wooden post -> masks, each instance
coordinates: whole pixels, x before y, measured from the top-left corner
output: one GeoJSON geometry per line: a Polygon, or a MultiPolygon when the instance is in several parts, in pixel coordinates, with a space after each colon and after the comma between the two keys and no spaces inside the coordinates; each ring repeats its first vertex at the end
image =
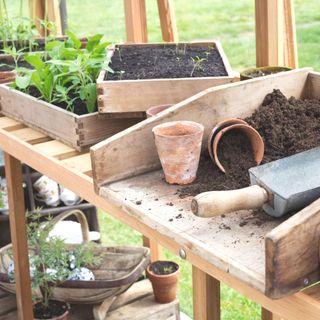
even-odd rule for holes
{"type": "Polygon", "coordinates": [[[155,241],[144,236],[143,237],[143,246],[150,248],[151,257],[151,261],[163,260],[163,251],[161,246],[155,241]]]}
{"type": "Polygon", "coordinates": [[[157,0],[159,13],[162,36],[163,40],[167,42],[178,42],[178,35],[175,16],[172,0],[157,0]]]}
{"type": "Polygon", "coordinates": [[[293,0],[255,0],[256,39],[256,63],[257,67],[268,66],[286,66],[294,68],[297,67],[297,51],[296,46],[295,23],[293,5],[293,0]]]}
{"type": "Polygon", "coordinates": [[[32,320],[33,318],[32,302],[31,285],[29,271],[28,246],[27,243],[26,224],[24,197],[22,185],[22,181],[21,162],[15,158],[6,153],[5,154],[5,170],[6,176],[9,207],[10,228],[14,262],[15,270],[16,295],[19,319],[24,320],[32,320]]]}
{"type": "Polygon", "coordinates": [[[37,29],[41,36],[45,36],[45,32],[41,25],[40,20],[46,20],[54,22],[56,27],[56,31],[57,35],[61,35],[62,33],[60,10],[59,0],[29,0],[29,8],[30,16],[35,22],[37,29]],[[46,13],[46,5],[47,7],[47,17],[45,17],[46,13]]]}
{"type": "Polygon", "coordinates": [[[272,313],[266,309],[262,307],[261,310],[261,320],[284,320],[284,319],[275,314],[272,313]]]}
{"type": "Polygon", "coordinates": [[[126,23],[126,27],[127,41],[137,43],[144,43],[148,42],[147,31],[146,11],[145,0],[124,0],[125,18],[126,23]]]}
{"type": "Polygon", "coordinates": [[[216,279],[207,274],[196,267],[192,266],[193,292],[193,310],[194,320],[220,320],[220,282],[216,279]]]}

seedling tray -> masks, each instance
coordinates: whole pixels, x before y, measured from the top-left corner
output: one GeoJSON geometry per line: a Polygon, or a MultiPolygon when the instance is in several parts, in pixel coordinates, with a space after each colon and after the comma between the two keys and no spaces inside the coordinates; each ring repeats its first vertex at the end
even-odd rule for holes
{"type": "MultiPolygon", "coordinates": [[[[212,47],[218,50],[227,74],[226,76],[210,77],[171,78],[163,79],[120,80],[104,80],[108,71],[102,70],[97,80],[98,100],[98,112],[107,117],[119,118],[122,117],[144,117],[147,109],[151,106],[177,103],[207,88],[239,80],[238,74],[232,71],[230,65],[221,45],[218,41],[207,42],[180,43],[176,44],[181,50],[186,45],[191,46],[208,48],[212,47]]],[[[156,43],[152,44],[119,44],[114,47],[109,49],[109,56],[113,55],[115,51],[132,46],[137,46],[142,48],[153,47],[160,47],[172,45],[172,43],[156,43]]]]}

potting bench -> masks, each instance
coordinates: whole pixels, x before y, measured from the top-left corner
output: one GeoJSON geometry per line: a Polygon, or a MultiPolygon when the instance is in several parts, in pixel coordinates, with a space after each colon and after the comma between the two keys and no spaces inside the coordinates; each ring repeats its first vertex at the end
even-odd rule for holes
{"type": "MultiPolygon", "coordinates": [[[[30,284],[28,274],[28,260],[25,225],[25,211],[23,201],[21,182],[21,163],[25,163],[77,193],[89,202],[94,204],[124,223],[142,233],[152,249],[153,259],[157,259],[159,254],[159,245],[163,246],[185,258],[193,265],[194,320],[215,320],[220,319],[220,280],[226,284],[264,307],[263,319],[275,319],[272,313],[279,315],[287,320],[314,319],[319,319],[320,311],[320,285],[304,291],[278,300],[271,300],[258,290],[259,279],[250,286],[248,279],[241,280],[237,277],[231,275],[228,268],[224,268],[220,261],[216,260],[217,253],[214,247],[210,248],[204,258],[202,245],[195,237],[191,229],[187,227],[189,222],[182,219],[175,219],[169,224],[168,217],[174,217],[180,215],[179,206],[169,206],[163,201],[170,201],[171,189],[153,208],[159,210],[164,214],[163,219],[153,219],[152,214],[148,216],[141,214],[146,208],[142,209],[140,214],[129,208],[140,207],[134,202],[136,194],[130,193],[130,188],[134,185],[143,186],[143,178],[131,179],[126,185],[128,193],[128,200],[121,194],[123,190],[119,191],[119,197],[115,196],[117,185],[105,190],[105,197],[98,196],[94,191],[91,173],[90,153],[80,153],[58,141],[52,139],[41,133],[7,117],[0,117],[0,148],[5,151],[6,171],[9,198],[11,230],[17,281],[17,302],[20,318],[25,320],[32,319],[32,309],[30,284]],[[182,235],[188,242],[183,245],[180,240],[182,235]],[[108,191],[114,195],[108,200],[108,191]]],[[[202,223],[197,223],[194,227],[199,229],[199,233],[206,232],[207,236],[217,231],[215,225],[209,226],[215,230],[208,230],[207,221],[202,223]]],[[[252,230],[257,238],[262,236],[268,228],[272,227],[272,223],[261,228],[257,226],[252,230]]],[[[229,250],[226,246],[225,254],[228,255],[229,250]]],[[[257,246],[253,250],[259,250],[259,241],[257,246]]],[[[149,181],[149,190],[151,185],[155,182],[149,181]]],[[[229,234],[222,231],[221,236],[229,234]]],[[[252,260],[252,264],[261,262],[252,260]]],[[[249,237],[241,239],[246,241],[249,237]]],[[[244,234],[249,230],[244,229],[244,234]]],[[[250,250],[249,246],[244,250],[250,250]]],[[[124,189],[123,185],[118,187],[124,189]]]]}

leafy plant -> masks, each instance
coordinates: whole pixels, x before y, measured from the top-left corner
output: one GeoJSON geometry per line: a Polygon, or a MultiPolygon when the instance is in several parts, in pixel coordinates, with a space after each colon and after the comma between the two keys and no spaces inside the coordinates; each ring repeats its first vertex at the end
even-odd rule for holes
{"type": "Polygon", "coordinates": [[[28,244],[32,251],[33,252],[29,259],[31,268],[32,278],[32,285],[33,289],[41,288],[40,289],[42,296],[42,302],[45,308],[48,308],[51,295],[51,289],[53,285],[57,285],[67,280],[70,276],[72,271],[69,268],[70,256],[74,257],[78,267],[85,266],[94,266],[100,263],[100,258],[93,255],[93,243],[85,244],[79,246],[71,251],[69,246],[66,245],[62,239],[49,235],[54,226],[51,218],[41,223],[40,221],[41,213],[29,215],[29,223],[27,227],[28,235],[28,244]]]}
{"type": "Polygon", "coordinates": [[[40,98],[50,103],[54,103],[63,104],[67,110],[74,112],[74,105],[76,101],[82,101],[86,107],[88,113],[95,111],[96,103],[96,79],[101,69],[104,68],[113,73],[108,64],[106,53],[106,47],[111,44],[108,42],[102,42],[102,35],[98,34],[88,38],[88,41],[85,49],[81,49],[81,42],[73,33],[68,32],[68,40],[64,41],[52,41],[47,43],[45,55],[40,53],[32,54],[24,59],[35,69],[33,70],[23,70],[19,72],[14,84],[14,86],[23,91],[30,93],[31,88],[36,88],[40,95],[40,98]]]}

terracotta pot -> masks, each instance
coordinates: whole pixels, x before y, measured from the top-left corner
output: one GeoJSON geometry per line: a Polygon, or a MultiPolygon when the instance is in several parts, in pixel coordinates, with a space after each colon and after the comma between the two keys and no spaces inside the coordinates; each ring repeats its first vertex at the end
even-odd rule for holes
{"type": "Polygon", "coordinates": [[[1,71],[0,74],[0,84],[8,83],[14,81],[16,76],[16,73],[11,71],[1,71]]]}
{"type": "Polygon", "coordinates": [[[153,106],[147,109],[146,112],[147,118],[154,116],[162,111],[166,110],[167,109],[172,106],[174,105],[172,104],[165,104],[161,105],[153,106]]]}
{"type": "Polygon", "coordinates": [[[247,80],[272,74],[278,73],[281,72],[288,71],[292,70],[292,68],[280,66],[266,66],[264,67],[244,69],[240,74],[240,80],[247,80]]]}
{"type": "Polygon", "coordinates": [[[174,262],[170,261],[157,261],[150,264],[146,271],[148,277],[152,284],[155,300],[160,303],[168,303],[174,301],[176,298],[178,280],[180,272],[180,266],[174,262]],[[177,269],[172,273],[164,275],[157,274],[152,271],[152,267],[154,263],[160,263],[162,262],[169,263],[175,266],[177,269]]]}
{"type": "MultiPolygon", "coordinates": [[[[65,305],[66,309],[66,310],[62,315],[48,319],[51,320],[67,320],[69,312],[69,306],[66,302],[55,300],[51,300],[49,301],[53,301],[61,303],[61,305],[65,305]]],[[[40,302],[36,302],[33,304],[34,308],[37,304],[42,303],[41,300],[40,302]]],[[[41,318],[34,318],[34,320],[44,320],[41,318]]]]}
{"type": "Polygon", "coordinates": [[[173,121],[171,122],[163,123],[153,128],[154,137],[158,153],[165,176],[166,181],[170,184],[189,184],[195,180],[200,158],[201,147],[204,128],[201,124],[191,121],[173,121]]]}
{"type": "Polygon", "coordinates": [[[226,127],[218,132],[215,137],[213,143],[213,151],[214,161],[221,171],[226,172],[223,166],[220,162],[218,156],[218,145],[223,135],[227,132],[231,130],[239,130],[246,134],[249,139],[250,140],[254,159],[257,165],[261,164],[264,154],[264,143],[262,138],[258,132],[252,127],[247,124],[236,124],[226,127]]]}
{"type": "Polygon", "coordinates": [[[224,128],[231,125],[236,124],[247,124],[244,120],[236,118],[228,118],[221,121],[214,126],[210,133],[208,137],[208,152],[213,162],[214,160],[213,151],[213,141],[217,133],[224,128]]]}

